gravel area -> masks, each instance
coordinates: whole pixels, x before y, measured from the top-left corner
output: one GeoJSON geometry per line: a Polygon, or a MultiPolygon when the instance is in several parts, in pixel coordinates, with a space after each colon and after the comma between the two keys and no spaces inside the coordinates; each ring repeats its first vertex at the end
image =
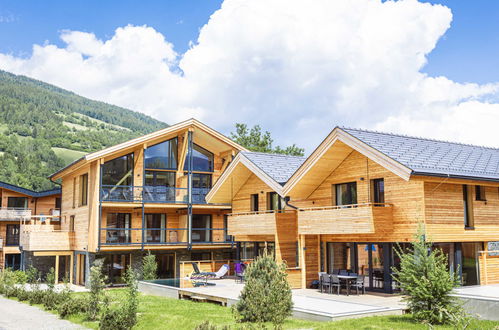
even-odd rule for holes
{"type": "Polygon", "coordinates": [[[28,304],[22,303],[12,300],[0,296],[0,330],[7,330],[14,329],[18,330],[31,329],[86,329],[81,326],[74,324],[66,320],[59,319],[57,315],[44,311],[37,307],[31,306],[28,304]]]}

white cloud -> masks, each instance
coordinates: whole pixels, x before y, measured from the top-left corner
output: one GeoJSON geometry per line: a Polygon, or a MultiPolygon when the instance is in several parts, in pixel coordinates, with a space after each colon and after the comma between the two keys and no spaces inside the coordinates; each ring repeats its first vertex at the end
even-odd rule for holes
{"type": "Polygon", "coordinates": [[[67,46],[60,48],[53,45],[34,46],[32,57],[25,59],[0,53],[0,68],[40,79],[74,91],[82,95],[144,112],[170,124],[194,116],[226,133],[230,132],[235,122],[258,124],[271,131],[279,144],[296,143],[307,147],[309,153],[335,125],[380,129],[482,144],[493,143],[498,140],[499,106],[491,101],[497,98],[499,85],[460,84],[443,77],[429,77],[421,72],[427,56],[450,26],[452,15],[448,8],[410,0],[382,2],[378,0],[311,1],[285,0],[226,0],[200,32],[198,39],[184,55],[175,54],[171,44],[153,28],[144,26],[129,26],[118,28],[110,40],[100,40],[90,33],[65,30],[60,36],[67,46]]]}

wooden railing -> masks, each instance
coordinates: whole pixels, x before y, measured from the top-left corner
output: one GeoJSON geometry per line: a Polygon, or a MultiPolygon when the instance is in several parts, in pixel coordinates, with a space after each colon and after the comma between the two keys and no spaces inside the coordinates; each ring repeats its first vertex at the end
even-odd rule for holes
{"type": "Polygon", "coordinates": [[[24,220],[28,220],[31,218],[32,212],[30,209],[5,208],[0,208],[0,220],[9,220],[13,221],[24,220]]]}
{"type": "Polygon", "coordinates": [[[228,215],[228,235],[275,235],[277,228],[276,221],[280,216],[289,212],[295,212],[293,211],[283,211],[285,210],[278,211],[271,210],[267,211],[260,211],[252,212],[234,213],[228,215]]]}
{"type": "Polygon", "coordinates": [[[47,224],[28,224],[30,225],[22,224],[20,231],[20,246],[22,246],[23,250],[32,251],[64,251],[71,250],[74,245],[74,232],[57,230],[56,226],[47,224]]]}
{"type": "Polygon", "coordinates": [[[493,250],[491,251],[479,251],[479,256],[480,278],[480,282],[482,285],[493,284],[499,284],[499,250],[493,250]]]}
{"type": "Polygon", "coordinates": [[[360,204],[356,204],[336,206],[305,208],[298,210],[298,234],[355,234],[374,233],[377,227],[390,226],[392,219],[392,205],[384,203],[364,203],[360,204]]]}

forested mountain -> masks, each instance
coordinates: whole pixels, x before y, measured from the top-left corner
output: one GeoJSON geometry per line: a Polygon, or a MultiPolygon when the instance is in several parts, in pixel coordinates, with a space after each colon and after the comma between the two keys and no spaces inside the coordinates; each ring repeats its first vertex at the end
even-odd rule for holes
{"type": "Polygon", "coordinates": [[[85,153],[98,150],[165,127],[166,124],[140,113],[101,102],[91,100],[46,83],[0,70],[0,180],[9,183],[36,190],[50,189],[54,186],[46,177],[85,153]]]}

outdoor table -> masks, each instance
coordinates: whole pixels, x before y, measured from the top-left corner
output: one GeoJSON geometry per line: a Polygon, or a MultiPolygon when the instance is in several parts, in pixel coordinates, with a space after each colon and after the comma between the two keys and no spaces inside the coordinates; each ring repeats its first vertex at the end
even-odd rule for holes
{"type": "Polygon", "coordinates": [[[350,285],[349,285],[351,280],[355,280],[359,277],[358,276],[352,275],[337,275],[337,276],[340,280],[344,280],[346,283],[347,291],[347,295],[349,295],[350,289],[350,285]]]}

